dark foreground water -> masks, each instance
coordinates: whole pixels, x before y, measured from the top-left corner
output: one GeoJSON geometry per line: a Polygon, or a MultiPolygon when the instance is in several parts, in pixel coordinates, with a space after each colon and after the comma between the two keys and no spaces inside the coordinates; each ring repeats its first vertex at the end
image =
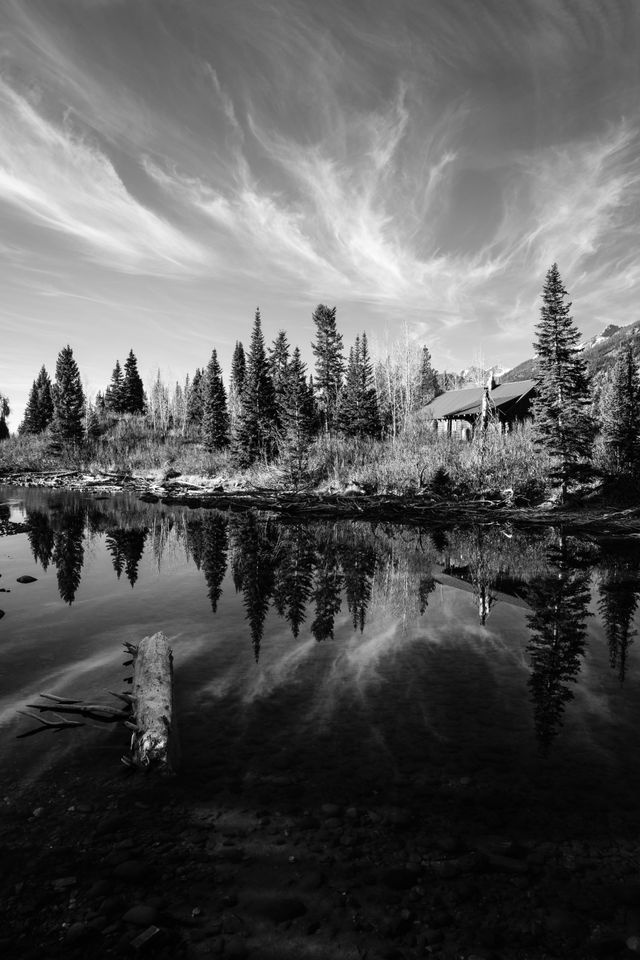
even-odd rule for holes
{"type": "Polygon", "coordinates": [[[6,782],[40,775],[86,744],[87,764],[117,763],[122,742],[92,728],[15,740],[31,723],[17,713],[40,692],[107,700],[106,690],[123,690],[122,644],[162,629],[171,639],[186,774],[254,790],[280,776],[290,795],[313,794],[361,802],[370,794],[405,804],[422,802],[431,782],[449,783],[452,801],[471,807],[487,828],[507,820],[535,832],[555,809],[582,831],[598,833],[623,822],[632,827],[640,782],[640,645],[634,645],[640,584],[640,545],[636,540],[596,543],[548,530],[535,534],[497,526],[447,531],[355,522],[285,523],[263,515],[166,508],[124,494],[106,499],[85,494],[0,487],[0,510],[7,519],[28,522],[29,530],[0,539],[0,756],[6,782]],[[28,585],[15,582],[24,573],[37,579],[28,585]]]}
{"type": "Polygon", "coordinates": [[[146,954],[164,960],[217,956],[239,960],[401,960],[428,955],[436,960],[546,960],[557,957],[634,957],[640,944],[640,645],[636,637],[640,591],[640,543],[581,539],[550,529],[533,533],[502,526],[449,530],[351,522],[285,523],[265,515],[167,508],[123,494],[115,497],[0,487],[0,857],[0,955],[35,960],[138,955],[137,935],[152,936],[146,954]],[[122,645],[162,629],[171,639],[184,766],[178,778],[160,783],[128,772],[118,761],[128,744],[127,730],[91,726],[15,739],[36,725],[18,712],[43,692],[95,701],[127,688],[122,645]]]}

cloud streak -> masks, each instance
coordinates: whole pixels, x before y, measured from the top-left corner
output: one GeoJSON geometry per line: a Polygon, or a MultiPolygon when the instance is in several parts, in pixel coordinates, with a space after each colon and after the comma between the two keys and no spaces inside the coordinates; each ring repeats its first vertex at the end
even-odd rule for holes
{"type": "Polygon", "coordinates": [[[0,126],[0,198],[18,209],[30,220],[79,241],[77,248],[81,255],[124,272],[185,274],[202,267],[206,259],[203,249],[173,226],[136,200],[127,189],[109,158],[94,144],[73,129],[71,118],[67,115],[61,125],[56,126],[40,113],[33,102],[15,91],[4,79],[0,79],[0,108],[3,122],[0,126]]]}

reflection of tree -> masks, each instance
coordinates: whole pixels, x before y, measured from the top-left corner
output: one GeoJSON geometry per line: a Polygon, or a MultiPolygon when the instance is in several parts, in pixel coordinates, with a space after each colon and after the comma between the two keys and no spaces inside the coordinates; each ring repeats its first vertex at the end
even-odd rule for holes
{"type": "Polygon", "coordinates": [[[585,648],[589,598],[590,563],[580,556],[579,547],[572,543],[573,553],[569,554],[566,539],[563,535],[557,548],[548,552],[549,572],[532,579],[527,588],[527,598],[533,611],[526,619],[532,634],[527,647],[531,660],[532,670],[529,681],[534,708],[534,721],[541,752],[546,753],[561,728],[566,706],[575,696],[569,685],[576,682],[585,648]]]}
{"type": "Polygon", "coordinates": [[[208,594],[213,612],[217,612],[217,605],[222,593],[222,587],[227,567],[227,552],[228,544],[226,519],[221,514],[209,514],[204,519],[201,526],[202,548],[202,564],[208,588],[208,594]]]}
{"type": "Polygon", "coordinates": [[[247,620],[249,624],[256,662],[258,661],[265,622],[274,585],[273,551],[275,530],[271,522],[259,520],[253,512],[235,517],[230,529],[233,549],[232,567],[236,588],[242,591],[247,620]]]}
{"type": "Polygon", "coordinates": [[[625,678],[628,650],[637,631],[631,629],[640,594],[640,567],[639,558],[634,554],[621,554],[607,555],[602,559],[599,589],[600,595],[598,609],[605,627],[608,642],[611,668],[617,671],[621,685],[625,678]]]}
{"type": "Polygon", "coordinates": [[[377,552],[374,545],[368,541],[366,537],[358,537],[352,542],[342,542],[339,549],[339,555],[342,565],[345,591],[348,608],[352,616],[353,627],[363,632],[367,609],[371,600],[373,576],[376,568],[377,552]]]}
{"type": "Polygon", "coordinates": [[[149,531],[146,527],[134,529],[110,529],[105,538],[105,543],[112,559],[112,563],[118,579],[124,570],[132,588],[138,578],[138,565],[143,554],[146,539],[149,531]]]}
{"type": "Polygon", "coordinates": [[[186,521],[184,530],[185,532],[185,551],[187,558],[191,557],[197,569],[200,570],[203,562],[204,548],[204,543],[203,522],[199,519],[196,520],[190,519],[186,521]]]}
{"type": "Polygon", "coordinates": [[[307,526],[299,524],[281,528],[274,560],[276,571],[273,599],[276,611],[290,623],[294,638],[298,636],[300,627],[305,619],[305,609],[311,595],[316,544],[312,530],[307,526]]]}
{"type": "Polygon", "coordinates": [[[341,591],[343,583],[343,579],[339,564],[337,546],[334,537],[331,535],[323,540],[319,551],[312,594],[315,605],[315,615],[311,627],[311,631],[316,640],[320,641],[333,637],[335,618],[341,608],[341,591]]]}
{"type": "Polygon", "coordinates": [[[61,598],[67,603],[72,604],[81,580],[81,573],[84,557],[84,514],[73,512],[65,512],[60,517],[59,527],[54,534],[53,562],[56,567],[58,587],[61,598]]]}
{"type": "Polygon", "coordinates": [[[33,511],[29,513],[29,528],[27,534],[34,560],[39,563],[46,572],[52,557],[54,541],[54,534],[48,516],[40,511],[33,511]]]}
{"type": "Polygon", "coordinates": [[[428,599],[430,594],[435,590],[436,582],[432,574],[420,578],[418,589],[419,609],[420,615],[424,614],[428,605],[428,599]]]}

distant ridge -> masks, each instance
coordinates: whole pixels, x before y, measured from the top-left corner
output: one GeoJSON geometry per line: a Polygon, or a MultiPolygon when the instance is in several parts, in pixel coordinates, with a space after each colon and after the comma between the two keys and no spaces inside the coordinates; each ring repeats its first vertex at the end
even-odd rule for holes
{"type": "MultiPolygon", "coordinates": [[[[615,363],[616,356],[621,346],[627,342],[632,342],[640,357],[640,320],[622,327],[611,324],[601,333],[585,341],[582,345],[588,363],[590,375],[597,381],[604,379],[615,363]]],[[[531,358],[513,368],[502,376],[501,381],[508,382],[527,379],[535,377],[535,359],[531,358]]]]}

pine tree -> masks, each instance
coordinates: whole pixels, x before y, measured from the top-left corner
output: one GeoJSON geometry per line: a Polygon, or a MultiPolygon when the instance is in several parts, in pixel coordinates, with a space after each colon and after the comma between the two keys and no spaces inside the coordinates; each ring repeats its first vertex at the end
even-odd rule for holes
{"type": "Polygon", "coordinates": [[[278,406],[278,416],[281,427],[281,436],[279,444],[279,451],[282,464],[295,486],[307,475],[309,446],[314,429],[314,408],[313,389],[307,381],[305,365],[301,358],[300,349],[296,347],[288,367],[287,378],[280,395],[278,406]]]}
{"type": "Polygon", "coordinates": [[[186,415],[188,425],[198,430],[201,428],[204,411],[204,376],[201,369],[197,368],[191,382],[187,399],[187,411],[186,415]]]}
{"type": "Polygon", "coordinates": [[[420,360],[419,377],[417,387],[417,401],[420,406],[424,406],[430,403],[438,393],[439,389],[437,373],[433,367],[430,352],[426,345],[423,346],[420,360]]]}
{"type": "Polygon", "coordinates": [[[534,345],[539,382],[533,408],[534,418],[534,439],[556,460],[556,467],[552,475],[560,484],[561,498],[565,499],[569,484],[587,473],[594,435],[593,420],[588,411],[590,401],[587,365],[579,346],[580,334],[570,314],[571,305],[555,262],[547,273],[543,290],[543,302],[540,322],[537,326],[537,339],[534,345]]]}
{"type": "Polygon", "coordinates": [[[338,424],[341,431],[348,437],[378,436],[380,432],[380,421],[372,366],[369,356],[366,334],[362,334],[362,341],[357,335],[354,346],[350,350],[345,381],[341,395],[338,411],[338,424]]]}
{"type": "Polygon", "coordinates": [[[233,429],[239,417],[242,406],[242,394],[246,373],[246,359],[243,346],[240,341],[236,341],[232,361],[229,394],[229,408],[230,424],[233,429]]]}
{"type": "Polygon", "coordinates": [[[124,378],[120,364],[117,359],[112,375],[111,381],[105,392],[105,404],[108,410],[117,414],[122,413],[124,409],[123,405],[124,397],[124,378]]]}
{"type": "Polygon", "coordinates": [[[242,408],[236,426],[234,441],[234,453],[240,466],[248,466],[261,457],[270,457],[274,450],[274,433],[275,405],[273,384],[269,375],[261,324],[260,312],[257,308],[255,318],[250,347],[247,355],[245,379],[242,394],[242,408]]]}
{"type": "Polygon", "coordinates": [[[281,434],[283,425],[280,413],[283,404],[288,378],[290,359],[290,347],[285,330],[280,330],[268,353],[268,369],[274,388],[275,411],[274,426],[277,435],[281,434]]]}
{"type": "Polygon", "coordinates": [[[44,364],[33,383],[26,408],[23,422],[19,429],[20,433],[38,434],[44,431],[52,421],[53,415],[53,405],[51,381],[44,364]]]}
{"type": "Polygon", "coordinates": [[[320,417],[323,431],[330,433],[336,428],[338,401],[345,367],[342,349],[342,335],[337,332],[336,317],[336,310],[319,303],[312,318],[316,326],[316,342],[311,344],[316,361],[315,387],[318,395],[320,417]]]}
{"type": "Polygon", "coordinates": [[[10,435],[6,420],[10,413],[10,408],[8,399],[0,392],[0,441],[8,439],[10,435]]]}
{"type": "Polygon", "coordinates": [[[620,351],[613,372],[611,385],[604,398],[603,419],[603,438],[608,454],[608,461],[614,470],[622,472],[630,472],[636,466],[640,457],[640,376],[632,344],[628,343],[620,351]]]}
{"type": "Polygon", "coordinates": [[[124,377],[122,385],[122,398],[121,402],[122,412],[133,414],[140,414],[144,412],[145,406],[145,399],[143,383],[138,371],[136,358],[131,348],[124,367],[124,377]]]}
{"type": "Polygon", "coordinates": [[[86,417],[86,434],[87,440],[95,443],[100,437],[102,432],[100,421],[95,406],[90,404],[88,407],[86,417]]]}
{"type": "Polygon", "coordinates": [[[80,375],[71,347],[67,345],[58,355],[56,366],[56,378],[52,390],[54,413],[52,424],[52,439],[55,446],[82,442],[84,432],[83,428],[85,401],[80,375]]]}
{"type": "Polygon", "coordinates": [[[206,371],[203,390],[203,410],[202,429],[204,443],[208,450],[220,449],[229,444],[229,419],[227,407],[226,396],[216,350],[214,349],[206,371]]]}

